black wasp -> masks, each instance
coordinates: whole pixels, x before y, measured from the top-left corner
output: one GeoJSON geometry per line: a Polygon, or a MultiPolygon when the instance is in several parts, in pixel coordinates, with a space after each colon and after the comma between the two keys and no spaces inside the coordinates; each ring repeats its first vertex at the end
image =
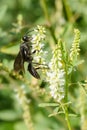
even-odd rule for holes
{"type": "Polygon", "coordinates": [[[19,71],[24,71],[24,62],[27,62],[28,64],[28,70],[32,76],[38,79],[40,79],[40,77],[37,71],[35,70],[39,68],[35,68],[33,65],[33,61],[32,63],[33,59],[32,54],[36,52],[37,51],[31,52],[31,46],[32,48],[31,43],[31,37],[30,36],[26,36],[26,35],[22,38],[23,42],[20,46],[20,49],[18,54],[14,62],[14,71],[21,72],[19,71]]]}

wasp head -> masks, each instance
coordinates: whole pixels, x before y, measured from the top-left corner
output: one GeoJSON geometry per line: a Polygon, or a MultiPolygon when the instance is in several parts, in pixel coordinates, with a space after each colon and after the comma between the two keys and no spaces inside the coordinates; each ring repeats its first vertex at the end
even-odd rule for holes
{"type": "Polygon", "coordinates": [[[26,36],[26,35],[22,37],[22,39],[24,42],[28,42],[29,40],[29,36],[26,36]]]}

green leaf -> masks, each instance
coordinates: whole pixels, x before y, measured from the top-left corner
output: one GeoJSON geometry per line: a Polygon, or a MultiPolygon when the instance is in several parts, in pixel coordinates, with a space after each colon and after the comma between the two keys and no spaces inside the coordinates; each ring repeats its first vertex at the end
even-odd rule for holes
{"type": "Polygon", "coordinates": [[[56,107],[53,112],[56,113],[58,112],[59,108],[60,107],[56,107]]]}
{"type": "Polygon", "coordinates": [[[55,116],[59,114],[64,114],[64,112],[62,111],[58,111],[60,112],[50,114],[48,117],[55,116]]]}
{"type": "Polygon", "coordinates": [[[2,19],[3,19],[5,14],[7,10],[7,6],[6,5],[2,5],[4,6],[0,7],[0,21],[2,21],[2,19]]]}
{"type": "Polygon", "coordinates": [[[60,105],[57,103],[42,103],[38,105],[40,106],[38,107],[43,107],[52,106],[52,107],[60,105]]]}
{"type": "Polygon", "coordinates": [[[15,45],[14,47],[14,45],[10,47],[2,47],[0,51],[3,53],[7,54],[11,54],[14,55],[18,53],[19,49],[19,45],[15,45]]]}
{"type": "Polygon", "coordinates": [[[57,107],[52,111],[54,112],[47,117],[49,117],[54,116],[58,114],[59,107],[57,107]]]}
{"type": "MultiPolygon", "coordinates": [[[[0,123],[0,130],[14,130],[14,123],[12,122],[4,122],[0,123]]],[[[15,130],[16,130],[16,129],[15,128],[15,130]]]]}
{"type": "Polygon", "coordinates": [[[18,115],[16,114],[17,113],[12,110],[2,110],[4,111],[0,111],[0,119],[7,121],[12,120],[10,121],[17,119],[18,117],[18,115]]]}
{"type": "Polygon", "coordinates": [[[79,115],[78,113],[78,115],[70,113],[69,116],[72,117],[78,117],[79,115]]]}
{"type": "Polygon", "coordinates": [[[84,63],[84,60],[80,60],[74,65],[77,66],[84,63]]]}

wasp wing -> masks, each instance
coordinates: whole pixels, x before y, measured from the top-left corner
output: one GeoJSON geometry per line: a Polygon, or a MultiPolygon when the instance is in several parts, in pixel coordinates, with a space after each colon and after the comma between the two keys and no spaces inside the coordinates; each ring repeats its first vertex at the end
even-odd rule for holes
{"type": "Polygon", "coordinates": [[[14,71],[18,72],[23,71],[24,71],[24,62],[21,52],[19,52],[14,62],[14,71]]]}
{"type": "Polygon", "coordinates": [[[32,76],[38,79],[40,79],[40,77],[36,70],[32,65],[33,64],[29,63],[28,68],[28,70],[32,76]]]}

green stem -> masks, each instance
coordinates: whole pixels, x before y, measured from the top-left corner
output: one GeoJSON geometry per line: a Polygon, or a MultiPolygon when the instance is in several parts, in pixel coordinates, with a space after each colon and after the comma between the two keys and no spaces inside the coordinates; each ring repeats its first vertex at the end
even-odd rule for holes
{"type": "Polygon", "coordinates": [[[11,71],[8,67],[4,66],[1,62],[0,65],[0,69],[3,70],[8,73],[11,78],[15,80],[15,79],[19,79],[17,80],[21,81],[27,85],[31,86],[30,82],[23,77],[23,76],[19,74],[14,71],[11,71]]]}
{"type": "Polygon", "coordinates": [[[67,68],[67,64],[65,62],[65,103],[69,102],[68,101],[68,79],[67,68]]]}
{"type": "Polygon", "coordinates": [[[73,130],[71,128],[70,120],[69,119],[68,110],[66,106],[65,110],[65,114],[66,120],[68,127],[69,130],[73,130]]]}
{"type": "Polygon", "coordinates": [[[58,41],[57,40],[54,33],[54,28],[51,26],[49,29],[52,36],[54,40],[54,41],[56,45],[58,41]]]}
{"type": "Polygon", "coordinates": [[[69,22],[74,22],[73,15],[70,7],[67,1],[68,0],[62,0],[63,5],[66,16],[69,22]]]}
{"type": "Polygon", "coordinates": [[[64,54],[65,54],[65,49],[64,46],[63,46],[62,41],[60,40],[59,43],[61,47],[61,50],[62,50],[62,58],[64,62],[64,65],[65,65],[65,99],[63,103],[65,104],[63,105],[62,102],[60,104],[65,115],[66,121],[67,122],[68,129],[71,130],[70,120],[69,120],[69,115],[68,115],[68,106],[67,105],[68,105],[68,86],[70,85],[68,84],[69,82],[68,81],[69,81],[68,73],[67,70],[68,70],[67,61],[68,60],[67,54],[66,54],[66,59],[64,54]],[[66,104],[66,105],[65,105],[66,104]]]}
{"type": "Polygon", "coordinates": [[[40,0],[40,3],[44,13],[46,19],[48,24],[48,28],[50,32],[52,37],[53,37],[55,44],[57,44],[57,40],[55,36],[54,29],[52,26],[49,14],[47,8],[48,8],[46,2],[46,0],[40,0]]]}
{"type": "MultiPolygon", "coordinates": [[[[66,72],[65,79],[66,77],[65,82],[66,80],[65,87],[65,103],[69,102],[68,101],[68,74],[67,69],[68,71],[67,64],[65,61],[65,74],[66,72]]],[[[65,116],[67,124],[69,130],[73,130],[71,128],[71,126],[69,118],[67,104],[65,107],[64,105],[64,109],[63,107],[65,114],[65,116]]]]}
{"type": "Polygon", "coordinates": [[[65,117],[67,124],[69,130],[73,130],[71,128],[71,126],[69,118],[67,106],[64,106],[62,103],[60,104],[65,114],[65,117]]]}
{"type": "Polygon", "coordinates": [[[50,25],[50,19],[47,8],[46,1],[44,0],[40,0],[40,3],[44,13],[46,19],[49,25],[50,25]]]}

